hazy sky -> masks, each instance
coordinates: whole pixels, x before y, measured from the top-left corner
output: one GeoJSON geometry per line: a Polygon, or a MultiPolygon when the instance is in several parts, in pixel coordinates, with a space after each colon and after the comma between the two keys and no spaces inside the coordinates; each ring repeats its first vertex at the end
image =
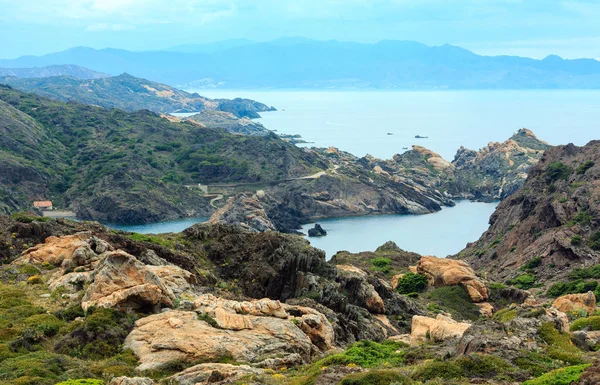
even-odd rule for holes
{"type": "Polygon", "coordinates": [[[58,51],[77,46],[89,46],[95,48],[111,47],[138,50],[160,49],[176,45],[209,42],[227,39],[244,38],[263,41],[285,36],[299,36],[323,40],[332,39],[371,42],[387,39],[413,40],[432,45],[448,43],[462,46],[481,54],[513,54],[540,58],[553,53],[569,58],[580,57],[600,57],[600,0],[302,0],[0,0],[0,58],[11,58],[27,54],[41,54],[58,51]]]}

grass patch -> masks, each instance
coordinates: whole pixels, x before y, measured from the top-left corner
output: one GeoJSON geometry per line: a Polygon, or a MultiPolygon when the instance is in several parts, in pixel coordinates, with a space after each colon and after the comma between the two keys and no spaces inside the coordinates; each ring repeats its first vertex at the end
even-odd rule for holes
{"type": "Polygon", "coordinates": [[[591,317],[578,319],[573,322],[570,327],[571,331],[585,330],[589,330],[596,331],[600,330],[600,316],[593,316],[591,317]]]}
{"type": "Polygon", "coordinates": [[[589,364],[583,365],[571,366],[559,369],[554,370],[548,373],[544,374],[537,378],[530,380],[524,382],[523,385],[568,385],[579,380],[579,378],[585,369],[590,366],[589,364]]]}
{"type": "Polygon", "coordinates": [[[409,378],[395,371],[375,370],[377,371],[371,371],[364,373],[358,373],[347,376],[338,384],[343,385],[388,385],[392,384],[397,385],[412,385],[413,381],[409,378]]]}
{"type": "Polygon", "coordinates": [[[512,279],[506,281],[507,284],[516,287],[516,288],[526,290],[531,288],[534,286],[536,279],[535,275],[527,273],[528,274],[523,274],[516,277],[512,279]]]}
{"type": "Polygon", "coordinates": [[[544,323],[540,328],[540,337],[548,344],[547,353],[549,357],[569,363],[573,365],[583,364],[582,352],[577,349],[572,343],[570,337],[567,333],[561,333],[554,327],[552,323],[544,323]]]}
{"type": "Polygon", "coordinates": [[[426,294],[427,298],[434,303],[441,309],[450,313],[455,320],[478,320],[480,316],[479,308],[473,304],[466,290],[461,286],[446,286],[433,289],[426,294]]]}
{"type": "Polygon", "coordinates": [[[497,312],[493,315],[493,320],[504,323],[508,322],[516,318],[518,314],[516,310],[514,309],[510,310],[512,309],[505,308],[497,312]]]}

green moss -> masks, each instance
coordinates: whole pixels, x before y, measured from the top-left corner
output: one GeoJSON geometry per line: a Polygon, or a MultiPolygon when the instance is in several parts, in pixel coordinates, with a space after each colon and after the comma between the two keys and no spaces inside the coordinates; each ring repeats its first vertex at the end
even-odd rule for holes
{"type": "Polygon", "coordinates": [[[493,319],[499,322],[505,323],[510,321],[516,318],[518,314],[516,310],[514,309],[510,309],[506,308],[501,310],[494,314],[493,319]]]}
{"type": "Polygon", "coordinates": [[[409,272],[399,279],[396,289],[400,294],[405,294],[422,292],[426,289],[427,285],[427,277],[422,274],[416,274],[409,272]]]}
{"type": "Polygon", "coordinates": [[[594,316],[586,318],[581,318],[574,321],[571,325],[570,329],[572,331],[585,330],[583,329],[589,330],[596,331],[600,330],[600,316],[594,316]]]}
{"type": "Polygon", "coordinates": [[[464,377],[463,369],[457,363],[450,361],[432,361],[421,365],[416,368],[411,377],[415,380],[426,381],[439,378],[447,380],[460,379],[464,377]]]}
{"type": "Polygon", "coordinates": [[[442,287],[436,288],[426,293],[426,298],[433,302],[441,309],[450,313],[455,320],[477,320],[480,316],[479,308],[473,304],[466,290],[461,286],[446,286],[442,287]]]}
{"type": "Polygon", "coordinates": [[[596,164],[592,161],[588,160],[580,165],[576,170],[576,173],[579,175],[585,174],[586,171],[595,165],[596,164]]]}
{"type": "Polygon", "coordinates": [[[371,371],[364,373],[358,373],[347,376],[338,384],[342,385],[388,385],[392,384],[396,385],[412,385],[413,381],[409,378],[395,371],[375,370],[377,371],[371,371]]]}
{"type": "Polygon", "coordinates": [[[471,356],[461,357],[456,360],[456,364],[462,369],[463,375],[467,377],[490,378],[496,378],[506,375],[515,371],[514,367],[503,359],[492,355],[469,355],[471,356]]]}
{"type": "Polygon", "coordinates": [[[38,314],[27,318],[23,322],[24,327],[33,329],[37,332],[42,334],[47,337],[56,335],[64,324],[65,323],[53,315],[49,314],[38,314]]]}
{"type": "Polygon", "coordinates": [[[29,213],[25,212],[19,212],[11,214],[11,218],[17,221],[23,223],[30,223],[34,221],[41,222],[47,222],[51,220],[51,218],[47,217],[41,217],[34,214],[29,213]]]}
{"type": "Polygon", "coordinates": [[[597,231],[591,236],[588,242],[588,246],[592,249],[598,251],[600,250],[600,231],[597,231]]]}
{"type": "Polygon", "coordinates": [[[554,370],[548,373],[544,374],[537,378],[530,380],[524,382],[523,385],[569,385],[579,380],[579,378],[585,369],[591,365],[588,364],[584,365],[571,366],[559,369],[554,370]]]}
{"type": "Polygon", "coordinates": [[[583,242],[583,240],[581,236],[579,235],[575,235],[571,238],[571,242],[570,242],[572,246],[580,246],[583,242]]]}
{"type": "Polygon", "coordinates": [[[563,163],[559,162],[552,162],[546,170],[546,177],[549,182],[553,182],[559,180],[564,180],[568,179],[568,178],[571,173],[571,169],[563,163]]]}
{"type": "Polygon", "coordinates": [[[104,381],[95,379],[78,379],[76,380],[69,380],[58,383],[55,385],[104,385],[104,381]]]}
{"type": "Polygon", "coordinates": [[[577,349],[572,343],[569,335],[565,333],[561,333],[555,329],[552,323],[544,323],[540,328],[540,337],[548,344],[547,355],[551,358],[567,362],[574,365],[583,363],[582,352],[577,349]]]}

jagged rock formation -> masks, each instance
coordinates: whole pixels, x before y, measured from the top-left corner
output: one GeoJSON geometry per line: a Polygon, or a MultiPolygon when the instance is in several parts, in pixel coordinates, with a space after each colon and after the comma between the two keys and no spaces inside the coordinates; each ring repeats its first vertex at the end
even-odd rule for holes
{"type": "Polygon", "coordinates": [[[599,230],[600,222],[600,142],[594,141],[582,147],[571,145],[554,147],[547,150],[539,163],[530,170],[528,178],[523,187],[500,204],[490,219],[490,227],[479,240],[471,244],[458,255],[470,263],[476,270],[485,272],[490,279],[505,280],[522,275],[528,270],[531,277],[544,286],[560,281],[568,281],[567,277],[574,268],[592,266],[600,262],[599,230]]]}
{"type": "Polygon", "coordinates": [[[323,229],[321,225],[317,223],[317,224],[314,225],[314,227],[308,230],[308,236],[311,237],[318,237],[325,236],[327,235],[327,231],[323,229]]]}

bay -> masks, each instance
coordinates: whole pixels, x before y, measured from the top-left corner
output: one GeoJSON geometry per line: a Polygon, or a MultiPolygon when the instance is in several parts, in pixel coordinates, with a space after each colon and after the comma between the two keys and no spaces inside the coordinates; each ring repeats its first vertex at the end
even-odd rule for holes
{"type": "MultiPolygon", "coordinates": [[[[456,206],[444,208],[436,213],[421,215],[388,215],[323,219],[317,222],[329,233],[322,237],[308,237],[311,245],[325,251],[328,259],[337,252],[343,250],[352,252],[373,251],[387,241],[393,241],[402,249],[425,255],[433,255],[439,257],[444,257],[458,253],[470,242],[477,240],[488,227],[488,220],[498,203],[488,203],[464,201],[458,201],[456,206]]],[[[314,227],[314,223],[302,225],[302,233],[307,234],[308,229],[314,227]]]]}

